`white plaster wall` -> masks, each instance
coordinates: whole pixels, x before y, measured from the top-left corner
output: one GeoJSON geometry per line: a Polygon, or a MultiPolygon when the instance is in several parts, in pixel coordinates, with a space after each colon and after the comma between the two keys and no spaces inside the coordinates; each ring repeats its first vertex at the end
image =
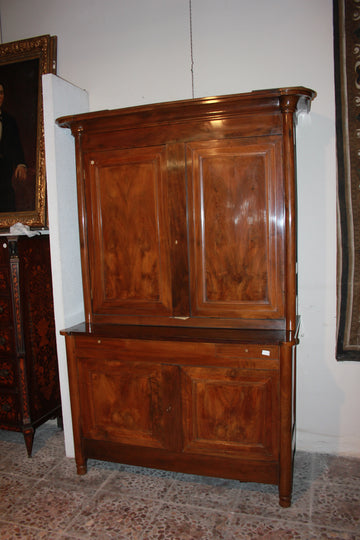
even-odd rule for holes
{"type": "MultiPolygon", "coordinates": [[[[298,448],[360,455],[360,363],[337,363],[335,359],[336,294],[336,175],[332,32],[332,0],[192,0],[193,61],[195,97],[282,86],[299,85],[309,86],[318,92],[310,117],[300,119],[298,133],[299,231],[299,296],[302,321],[301,343],[298,353],[298,448]]],[[[192,94],[189,0],[0,0],[0,11],[3,42],[10,41],[47,33],[58,36],[58,75],[89,92],[90,110],[110,108],[167,100],[190,98],[192,94]]]]}
{"type": "Polygon", "coordinates": [[[66,455],[73,456],[74,452],[65,340],[60,331],[84,320],[83,294],[82,286],[78,220],[76,178],[75,149],[74,139],[70,131],[61,128],[55,124],[56,119],[64,115],[88,111],[88,96],[86,92],[52,74],[46,74],[42,77],[47,185],[48,219],[49,223],[55,321],[60,385],[66,455]]]}

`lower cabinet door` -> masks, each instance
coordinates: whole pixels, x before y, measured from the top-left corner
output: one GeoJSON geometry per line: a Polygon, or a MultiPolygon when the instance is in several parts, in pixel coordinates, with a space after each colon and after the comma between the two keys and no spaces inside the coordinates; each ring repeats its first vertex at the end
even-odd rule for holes
{"type": "Polygon", "coordinates": [[[181,384],[182,388],[184,452],[217,455],[232,455],[249,459],[262,459],[273,460],[278,458],[279,438],[279,374],[277,370],[212,367],[183,367],[181,384]]]}
{"type": "Polygon", "coordinates": [[[179,370],[178,366],[156,364],[138,361],[134,362],[86,359],[81,358],[78,365],[81,419],[83,434],[85,438],[114,442],[129,445],[176,450],[181,448],[181,434],[177,426],[181,425],[180,417],[179,370]]]}

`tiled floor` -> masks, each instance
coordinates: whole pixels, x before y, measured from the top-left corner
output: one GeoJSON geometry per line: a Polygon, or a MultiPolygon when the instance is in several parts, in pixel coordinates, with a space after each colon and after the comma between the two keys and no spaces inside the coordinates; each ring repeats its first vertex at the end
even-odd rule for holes
{"type": "Polygon", "coordinates": [[[0,430],[0,539],[77,539],[82,538],[128,540],[172,540],[272,538],[303,539],[323,538],[340,539],[360,539],[360,460],[297,452],[293,503],[290,509],[282,509],[278,504],[277,487],[236,482],[118,465],[90,460],[87,476],[76,476],[74,461],[64,456],[63,434],[53,422],[49,422],[36,431],[32,459],[27,458],[22,435],[0,430]]]}

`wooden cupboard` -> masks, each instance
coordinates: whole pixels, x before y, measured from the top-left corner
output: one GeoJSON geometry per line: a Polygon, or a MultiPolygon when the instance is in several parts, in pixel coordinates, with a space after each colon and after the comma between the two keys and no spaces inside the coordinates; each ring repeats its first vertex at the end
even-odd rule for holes
{"type": "Polygon", "coordinates": [[[56,418],[61,424],[61,404],[57,361],[55,327],[53,305],[49,239],[47,234],[30,238],[25,236],[2,236],[0,251],[0,429],[18,431],[23,433],[29,458],[31,456],[35,429],[50,418],[56,418]]]}
{"type": "Polygon", "coordinates": [[[295,439],[295,355],[299,322],[296,303],[296,200],[295,133],[296,115],[301,111],[307,112],[316,93],[308,88],[296,87],[149,105],[59,118],[58,124],[71,129],[76,142],[78,197],[85,314],[85,322],[62,333],[66,336],[77,470],[84,474],[88,458],[105,459],[181,471],[278,484],[281,505],[288,506],[291,501],[292,463],[295,439]]]}

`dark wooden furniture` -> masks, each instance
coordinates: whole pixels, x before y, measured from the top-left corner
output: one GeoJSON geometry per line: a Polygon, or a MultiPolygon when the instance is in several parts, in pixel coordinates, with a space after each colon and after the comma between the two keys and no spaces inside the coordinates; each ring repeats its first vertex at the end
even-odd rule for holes
{"type": "Polygon", "coordinates": [[[19,431],[23,433],[29,458],[31,455],[35,428],[53,416],[61,420],[61,408],[55,334],[49,243],[49,237],[45,236],[25,237],[1,237],[0,258],[0,429],[19,431]]]}
{"type": "Polygon", "coordinates": [[[85,474],[87,457],[187,472],[278,484],[281,506],[291,505],[292,463],[295,439],[295,348],[298,338],[298,318],[296,310],[296,231],[295,116],[299,110],[308,110],[315,93],[307,88],[297,87],[136,107],[120,110],[91,113],[58,119],[61,126],[71,128],[76,140],[77,173],[84,296],[86,319],[84,324],[65,330],[67,348],[77,471],[85,474]]]}

